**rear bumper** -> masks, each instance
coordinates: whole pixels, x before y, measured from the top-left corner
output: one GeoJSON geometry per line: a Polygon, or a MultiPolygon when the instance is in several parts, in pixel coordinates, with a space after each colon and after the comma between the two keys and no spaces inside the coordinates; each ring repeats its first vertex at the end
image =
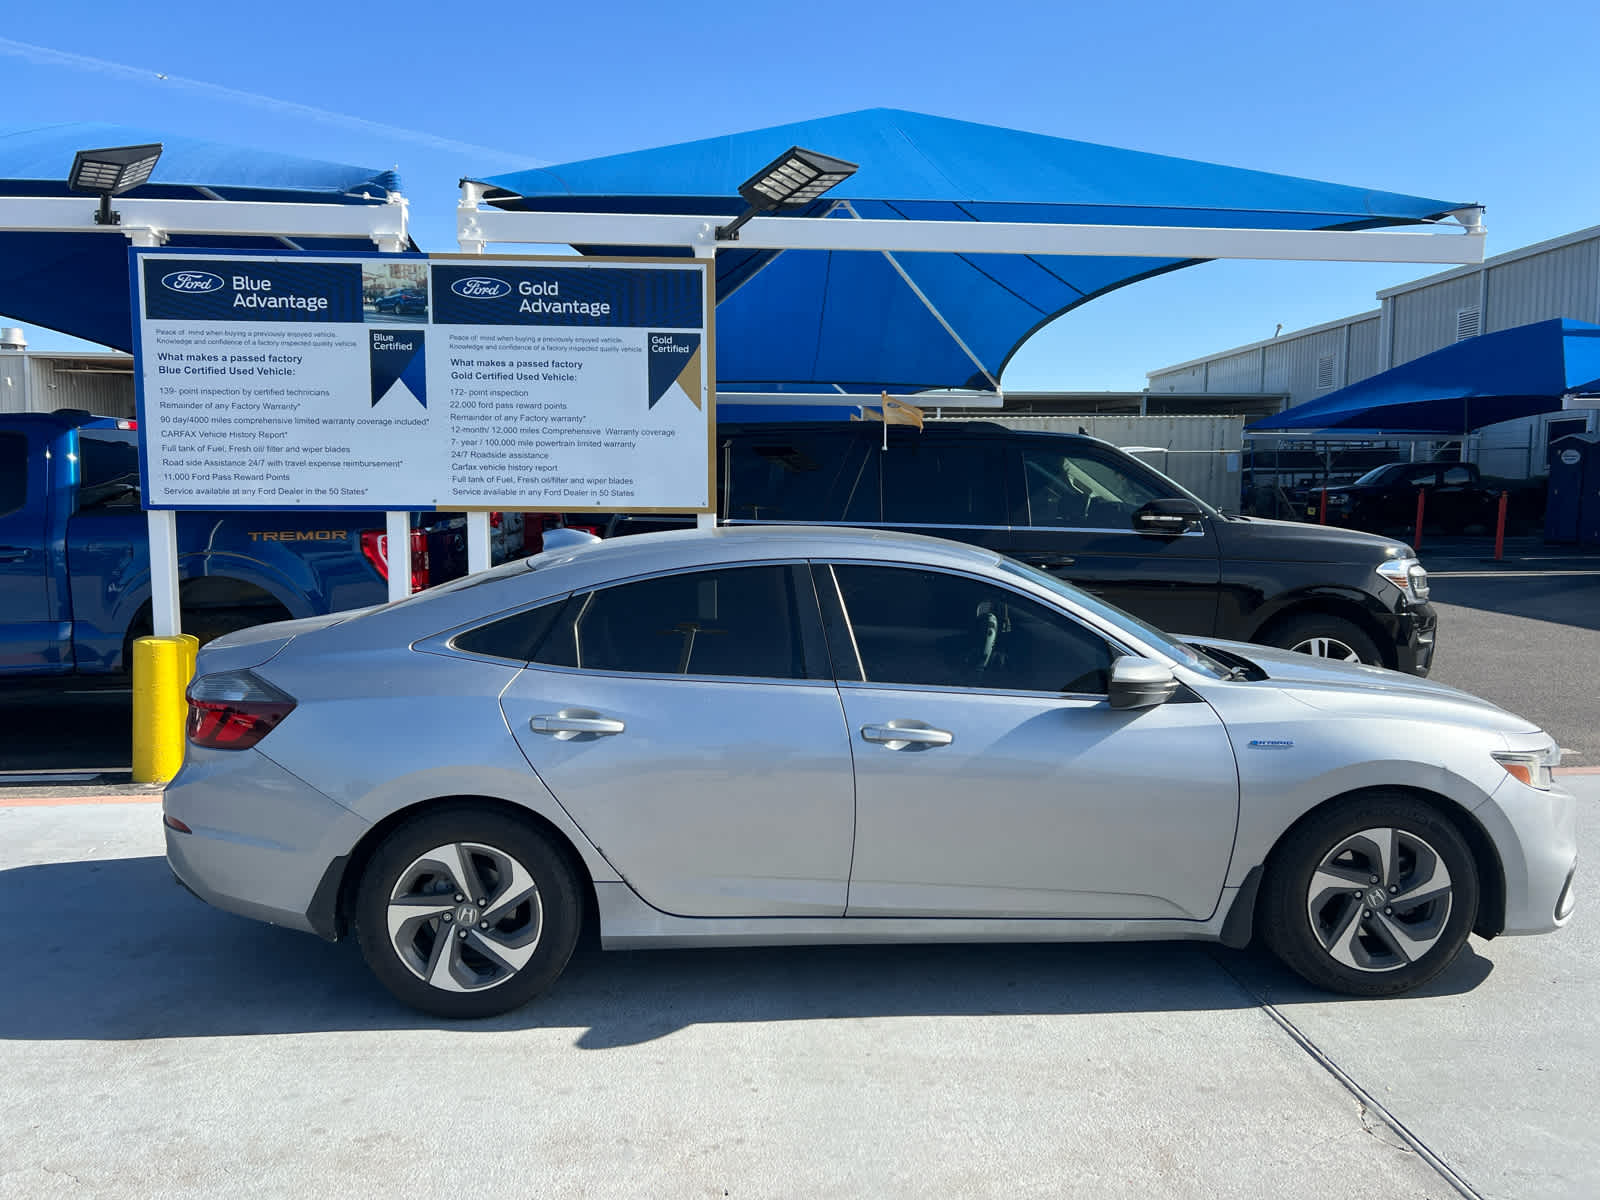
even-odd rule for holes
{"type": "Polygon", "coordinates": [[[331,863],[350,852],[369,824],[253,750],[243,751],[203,750],[190,745],[184,768],[164,792],[163,811],[191,828],[191,834],[165,827],[167,860],[178,880],[199,898],[216,907],[257,920],[327,936],[326,921],[313,919],[325,905],[318,893],[331,863]]]}

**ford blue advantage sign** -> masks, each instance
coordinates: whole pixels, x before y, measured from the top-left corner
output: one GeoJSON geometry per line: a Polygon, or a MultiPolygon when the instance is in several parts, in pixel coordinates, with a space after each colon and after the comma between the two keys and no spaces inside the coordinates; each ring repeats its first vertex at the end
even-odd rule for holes
{"type": "Polygon", "coordinates": [[[583,258],[426,258],[420,255],[334,254],[230,255],[164,250],[135,250],[136,366],[145,504],[152,508],[318,508],[704,512],[713,504],[711,291],[707,264],[697,260],[637,262],[583,258]]]}
{"type": "Polygon", "coordinates": [[[270,259],[195,260],[175,269],[172,260],[144,259],[145,318],[150,320],[362,322],[362,272],[360,262],[286,262],[270,259]]]}

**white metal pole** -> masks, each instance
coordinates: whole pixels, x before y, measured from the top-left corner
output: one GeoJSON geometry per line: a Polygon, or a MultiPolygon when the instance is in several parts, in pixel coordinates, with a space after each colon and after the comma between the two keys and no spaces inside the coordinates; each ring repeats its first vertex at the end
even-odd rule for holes
{"type": "Polygon", "coordinates": [[[402,600],[410,595],[412,584],[409,512],[386,512],[386,534],[388,574],[388,601],[402,600]]]}
{"type": "Polygon", "coordinates": [[[486,511],[467,512],[467,543],[468,559],[467,568],[469,573],[475,573],[489,569],[492,564],[490,514],[486,511]]]}
{"type": "Polygon", "coordinates": [[[174,636],[181,633],[175,511],[168,509],[147,509],[147,525],[149,541],[152,615],[152,632],[159,637],[174,636]]]}

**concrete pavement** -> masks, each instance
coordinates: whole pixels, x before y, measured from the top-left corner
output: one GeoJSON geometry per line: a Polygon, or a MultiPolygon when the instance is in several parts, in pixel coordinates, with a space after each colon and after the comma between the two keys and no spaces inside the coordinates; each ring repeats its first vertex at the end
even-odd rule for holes
{"type": "MultiPolygon", "coordinates": [[[[1553,937],[1479,942],[1439,981],[1417,996],[1365,1003],[1313,993],[1263,955],[1188,944],[780,949],[605,954],[584,950],[550,996],[507,1018],[453,1027],[397,1008],[368,976],[355,949],[233,918],[195,902],[167,876],[154,804],[0,806],[0,953],[10,967],[0,1018],[0,1196],[352,1195],[472,1190],[534,1196],[763,1196],[1586,1197],[1600,1194],[1597,1037],[1588,1011],[1600,977],[1593,920],[1582,903],[1573,927],[1553,937]]],[[[1573,776],[1584,853],[1600,845],[1600,776],[1573,776]]]]}

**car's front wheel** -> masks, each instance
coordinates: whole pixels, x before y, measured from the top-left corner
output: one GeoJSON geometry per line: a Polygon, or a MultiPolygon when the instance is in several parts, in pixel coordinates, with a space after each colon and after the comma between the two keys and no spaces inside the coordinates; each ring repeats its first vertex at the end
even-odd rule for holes
{"type": "Polygon", "coordinates": [[[1323,613],[1307,613],[1295,616],[1271,629],[1266,636],[1257,639],[1272,645],[1313,656],[1347,662],[1381,666],[1386,665],[1383,656],[1374,640],[1358,625],[1348,619],[1323,613]]]}
{"type": "Polygon", "coordinates": [[[356,928],[363,955],[375,975],[400,1001],[430,1014],[450,1018],[486,1017],[515,1009],[547,989],[562,972],[576,944],[582,918],[581,892],[566,856],[530,824],[488,807],[463,806],[436,810],[400,825],[384,839],[363,871],[356,900],[356,928]]]}
{"type": "Polygon", "coordinates": [[[1316,986],[1352,995],[1375,996],[1401,993],[1433,979],[1457,957],[1476,919],[1480,884],[1473,856],[1457,828],[1438,810],[1406,792],[1369,792],[1322,811],[1291,831],[1274,851],[1263,880],[1260,919],[1264,941],[1287,966],[1316,986]]]}

